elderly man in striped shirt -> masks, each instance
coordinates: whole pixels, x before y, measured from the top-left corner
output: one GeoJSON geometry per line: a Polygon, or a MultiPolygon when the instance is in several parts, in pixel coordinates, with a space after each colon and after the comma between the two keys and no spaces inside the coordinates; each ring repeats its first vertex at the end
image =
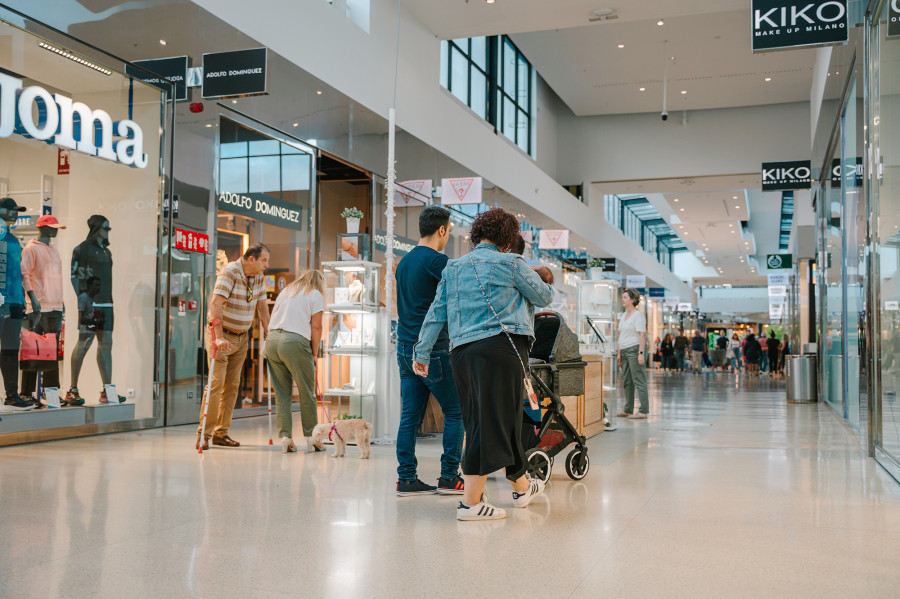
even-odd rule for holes
{"type": "Polygon", "coordinates": [[[264,244],[256,244],[249,247],[240,259],[226,265],[218,275],[208,313],[207,347],[211,349],[215,338],[216,356],[214,361],[210,350],[209,403],[205,432],[199,430],[195,448],[199,448],[202,434],[203,450],[208,449],[211,437],[213,445],[237,448],[240,444],[228,435],[239,390],[242,369],[248,350],[248,332],[254,322],[254,314],[258,313],[264,333],[268,331],[269,314],[263,272],[268,268],[269,250],[264,244]]]}

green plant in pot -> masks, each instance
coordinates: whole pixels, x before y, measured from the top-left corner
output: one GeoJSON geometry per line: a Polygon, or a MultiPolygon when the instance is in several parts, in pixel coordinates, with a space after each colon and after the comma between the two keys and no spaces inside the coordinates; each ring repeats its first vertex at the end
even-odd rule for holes
{"type": "Polygon", "coordinates": [[[589,263],[587,273],[590,280],[602,280],[602,274],[605,263],[605,260],[602,258],[593,258],[589,263]]]}
{"type": "Polygon", "coordinates": [[[354,207],[348,207],[343,210],[341,214],[342,218],[346,219],[347,227],[347,233],[359,233],[359,223],[364,215],[362,211],[354,207]]]}

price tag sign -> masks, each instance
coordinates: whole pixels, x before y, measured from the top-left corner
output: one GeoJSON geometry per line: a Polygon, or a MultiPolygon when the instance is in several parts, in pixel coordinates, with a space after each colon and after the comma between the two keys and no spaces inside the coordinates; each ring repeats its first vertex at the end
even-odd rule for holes
{"type": "Polygon", "coordinates": [[[44,390],[45,397],[48,408],[60,408],[60,399],[59,392],[58,388],[50,387],[45,387],[44,390]]]}
{"type": "Polygon", "coordinates": [[[105,386],[105,388],[107,399],[110,405],[117,405],[119,402],[119,397],[116,391],[116,386],[111,384],[105,386]]]}

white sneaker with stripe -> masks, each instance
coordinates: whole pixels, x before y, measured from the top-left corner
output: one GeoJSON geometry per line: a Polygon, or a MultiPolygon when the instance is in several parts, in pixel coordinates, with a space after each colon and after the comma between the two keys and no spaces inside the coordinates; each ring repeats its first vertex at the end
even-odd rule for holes
{"type": "Polygon", "coordinates": [[[471,506],[466,506],[463,502],[459,502],[457,510],[457,519],[463,521],[491,520],[504,519],[507,515],[504,509],[495,507],[488,503],[483,498],[479,503],[471,506]]]}
{"type": "Polygon", "coordinates": [[[545,484],[542,480],[536,479],[530,479],[528,488],[524,492],[520,493],[513,491],[512,495],[513,495],[514,504],[516,508],[523,508],[527,506],[535,496],[543,493],[545,484]]]}

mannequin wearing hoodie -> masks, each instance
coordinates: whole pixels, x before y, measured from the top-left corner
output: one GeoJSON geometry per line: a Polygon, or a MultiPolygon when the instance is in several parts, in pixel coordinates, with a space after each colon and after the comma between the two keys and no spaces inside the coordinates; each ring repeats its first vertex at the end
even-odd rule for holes
{"type": "Polygon", "coordinates": [[[18,357],[21,340],[21,330],[24,313],[25,296],[22,284],[21,259],[22,248],[17,238],[8,229],[15,225],[19,215],[25,208],[17,205],[13,198],[1,198],[0,204],[0,263],[4,267],[0,273],[0,292],[5,300],[0,307],[0,369],[6,394],[4,402],[4,409],[15,411],[33,410],[34,404],[23,400],[18,394],[18,357]]]}
{"type": "MultiPolygon", "coordinates": [[[[77,403],[81,398],[77,385],[84,358],[95,336],[98,342],[97,361],[103,385],[111,384],[112,356],[113,306],[112,293],[112,257],[109,248],[109,234],[110,228],[108,219],[101,215],[92,215],[88,220],[89,232],[87,238],[73,250],[71,265],[71,281],[77,295],[85,294],[88,289],[87,280],[95,276],[100,281],[100,288],[93,300],[93,309],[97,324],[93,330],[79,330],[79,337],[72,353],[72,383],[65,400],[77,403]]],[[[100,396],[100,403],[107,403],[105,387],[100,396]]]]}
{"type": "MultiPolygon", "coordinates": [[[[28,297],[28,306],[30,310],[31,330],[38,334],[60,333],[63,313],[63,284],[61,259],[51,240],[57,236],[58,230],[64,228],[53,215],[43,215],[36,221],[40,238],[29,240],[22,252],[22,272],[23,286],[28,297]]],[[[25,400],[41,406],[39,399],[32,396],[36,389],[37,371],[22,370],[22,394],[25,400]]],[[[43,386],[59,388],[59,367],[44,372],[43,386]]]]}

